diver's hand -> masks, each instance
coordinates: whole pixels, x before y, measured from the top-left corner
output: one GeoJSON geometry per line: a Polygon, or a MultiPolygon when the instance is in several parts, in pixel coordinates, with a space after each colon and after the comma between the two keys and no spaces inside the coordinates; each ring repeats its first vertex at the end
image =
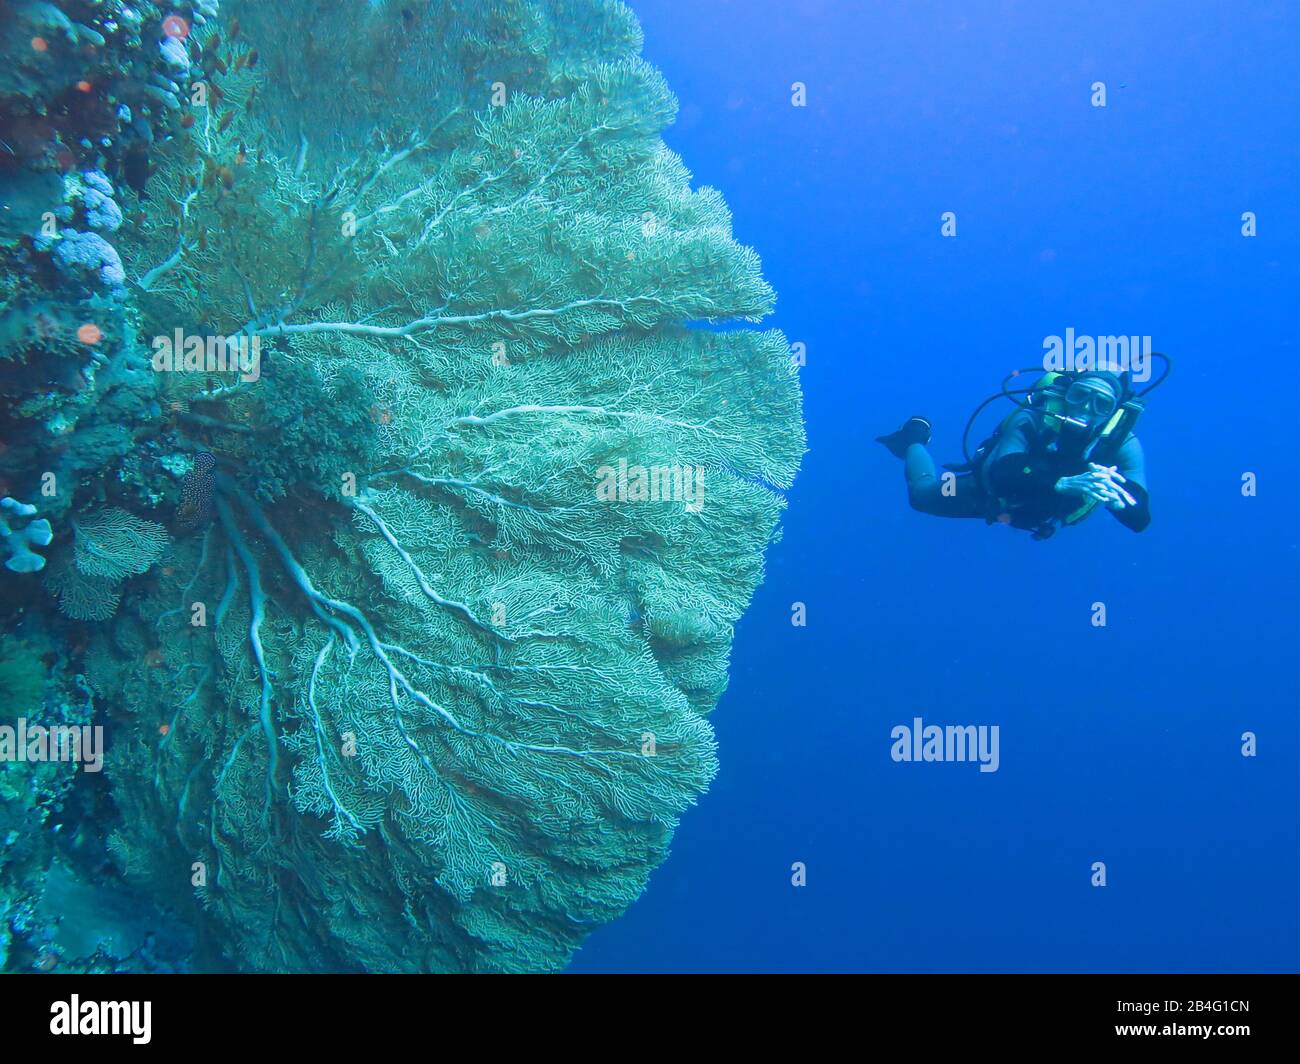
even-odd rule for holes
{"type": "Polygon", "coordinates": [[[1118,498],[1109,501],[1105,504],[1112,510],[1121,510],[1131,506],[1135,507],[1139,505],[1137,499],[1121,486],[1127,482],[1125,477],[1118,472],[1117,466],[1102,466],[1095,463],[1090,463],[1090,467],[1093,472],[1100,472],[1108,476],[1112,490],[1118,494],[1118,498]]]}
{"type": "Polygon", "coordinates": [[[1121,486],[1127,481],[1115,466],[1104,466],[1089,462],[1089,471],[1072,477],[1065,477],[1058,480],[1054,488],[1058,493],[1082,496],[1115,510],[1138,505],[1137,500],[1121,486]]]}

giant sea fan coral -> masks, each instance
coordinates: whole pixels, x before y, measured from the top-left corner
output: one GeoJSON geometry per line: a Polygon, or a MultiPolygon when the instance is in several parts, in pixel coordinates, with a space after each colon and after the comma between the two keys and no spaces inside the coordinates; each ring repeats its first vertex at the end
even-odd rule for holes
{"type": "Polygon", "coordinates": [[[177,543],[158,581],[130,597],[89,655],[92,685],[119,712],[108,768],[123,822],[113,844],[129,873],[176,898],[196,884],[202,915],[231,961],[250,969],[531,970],[560,967],[586,934],[633,902],[665,855],[678,815],[705,789],[717,767],[708,713],[724,690],[732,629],[762,576],[762,560],[804,449],[797,380],[778,332],[688,330],[686,321],[762,318],[773,301],[753,253],[735,243],[718,193],[689,189],[689,174],[658,137],[676,107],[660,76],[639,58],[636,22],[622,3],[594,0],[364,4],[226,4],[244,28],[208,45],[231,73],[188,137],[165,149],[145,202],[148,220],[120,240],[148,336],[199,327],[263,342],[260,378],[169,381],[176,445],[217,456],[210,519],[177,543]],[[598,470],[620,464],[701,469],[702,504],[597,497],[598,470]],[[287,434],[307,414],[312,431],[287,434]]]}

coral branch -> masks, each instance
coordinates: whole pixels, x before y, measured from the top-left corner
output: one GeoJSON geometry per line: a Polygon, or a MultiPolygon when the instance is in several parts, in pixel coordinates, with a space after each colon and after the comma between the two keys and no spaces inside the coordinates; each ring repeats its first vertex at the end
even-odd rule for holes
{"type": "Polygon", "coordinates": [[[506,637],[476,617],[470,608],[462,602],[447,600],[434,590],[418,564],[400,544],[389,527],[377,513],[360,498],[346,498],[345,503],[358,512],[365,515],[374,525],[389,544],[393,547],[416,578],[423,593],[434,603],[455,612],[464,618],[475,628],[486,633],[508,641],[506,637]]]}
{"type": "MultiPolygon", "coordinates": [[[[433,713],[459,734],[489,741],[511,751],[556,755],[592,762],[602,758],[639,758],[637,754],[619,750],[582,750],[556,745],[516,742],[487,731],[476,730],[465,725],[450,711],[413,685],[409,678],[393,663],[372,624],[362,611],[351,604],[324,594],[316,588],[305,570],[254,500],[234,482],[223,478],[221,482],[222,490],[235,498],[263,537],[273,548],[317,616],[345,638],[351,648],[356,645],[356,635],[326,609],[345,617],[358,627],[374,655],[385,669],[389,680],[390,698],[403,736],[414,753],[434,772],[426,757],[410,737],[401,718],[399,691],[421,706],[433,713]]],[[[222,515],[223,526],[227,526],[228,508],[222,515]]],[[[236,551],[242,550],[237,540],[236,551]]],[[[230,520],[228,530],[234,527],[230,520]]]]}
{"type": "Polygon", "coordinates": [[[242,537],[225,499],[218,495],[215,501],[219,518],[227,539],[242,563],[249,581],[249,600],[251,615],[249,623],[249,640],[260,675],[261,690],[259,720],[268,748],[264,818],[269,820],[271,804],[275,796],[278,761],[278,739],[275,732],[272,711],[272,685],[260,632],[265,613],[266,596],[262,587],[258,563],[242,537]]]}
{"type": "Polygon", "coordinates": [[[323,333],[334,333],[393,338],[409,337],[427,330],[445,326],[480,324],[496,321],[518,323],[538,319],[554,318],[566,313],[587,309],[600,309],[627,312],[631,304],[648,304],[666,308],[664,301],[656,297],[634,296],[624,299],[580,299],[556,307],[521,310],[493,310],[461,315],[429,315],[398,326],[369,325],[356,322],[317,322],[294,324],[279,323],[258,328],[249,323],[253,335],[297,335],[323,333]]]}

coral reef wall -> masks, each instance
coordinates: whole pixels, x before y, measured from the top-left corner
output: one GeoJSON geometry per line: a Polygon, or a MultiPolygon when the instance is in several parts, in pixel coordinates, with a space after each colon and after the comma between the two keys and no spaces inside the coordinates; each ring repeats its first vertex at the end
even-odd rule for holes
{"type": "Polygon", "coordinates": [[[774,302],[754,252],[735,243],[722,196],[700,188],[659,136],[677,107],[660,74],[642,60],[636,18],[617,0],[229,1],[165,10],[134,4],[141,25],[105,94],[105,113],[148,129],[81,153],[68,168],[24,157],[5,178],[34,204],[7,247],[33,269],[0,313],[6,441],[0,468],[21,506],[57,480],[39,514],[54,521],[47,571],[4,574],[64,634],[68,672],[83,677],[109,737],[99,806],[116,874],[199,930],[205,962],[261,970],[547,970],[560,968],[589,931],[624,911],[665,857],[677,820],[717,771],[709,714],[725,689],[733,626],[750,601],[805,447],[798,386],[785,339],[775,331],[690,327],[688,323],[758,322],[774,302]]]}
{"type": "MultiPolygon", "coordinates": [[[[62,960],[86,968],[148,968],[125,957],[144,945],[124,942],[119,952],[97,950],[94,936],[60,946],[62,910],[49,884],[70,881],[64,862],[74,862],[89,880],[106,873],[103,828],[115,815],[103,792],[76,762],[16,757],[14,730],[89,727],[93,713],[106,720],[106,704],[95,707],[83,674],[90,633],[60,616],[106,619],[116,608],[121,582],[88,575],[73,565],[77,521],[91,528],[118,504],[143,512],[163,504],[169,489],[151,465],[162,423],[156,398],[158,382],[136,331],[138,319],[117,247],[124,226],[122,190],[142,189],[150,176],[152,148],[179,133],[190,76],[206,77],[201,61],[188,72],[177,67],[178,49],[164,28],[168,17],[200,30],[217,13],[213,0],[162,7],[146,0],[0,0],[0,547],[0,798],[0,970],[50,970],[62,960]]],[[[94,543],[83,538],[80,559],[88,563],[94,543]]]]}

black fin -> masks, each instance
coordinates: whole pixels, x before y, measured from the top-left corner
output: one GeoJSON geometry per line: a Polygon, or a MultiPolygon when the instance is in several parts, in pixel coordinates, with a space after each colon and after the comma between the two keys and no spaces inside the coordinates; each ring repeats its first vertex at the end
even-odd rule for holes
{"type": "Polygon", "coordinates": [[[928,420],[919,416],[912,416],[895,432],[875,438],[897,458],[904,458],[908,447],[913,444],[929,444],[932,426],[928,420]]]}

